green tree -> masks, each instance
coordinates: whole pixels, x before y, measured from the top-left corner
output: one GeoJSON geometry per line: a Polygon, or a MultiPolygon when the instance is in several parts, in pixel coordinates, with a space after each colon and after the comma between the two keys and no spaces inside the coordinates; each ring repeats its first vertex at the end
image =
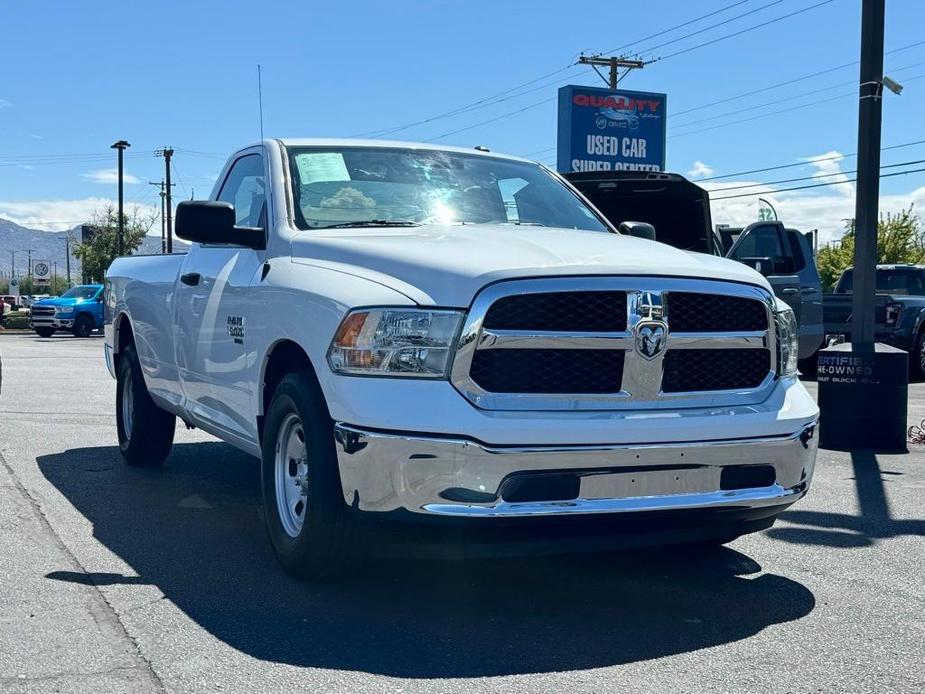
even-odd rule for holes
{"type": "MultiPolygon", "coordinates": [[[[887,213],[881,216],[878,225],[877,260],[878,264],[925,263],[925,224],[921,218],[914,214],[912,205],[907,209],[895,214],[887,213]]],[[[846,219],[846,231],[840,243],[825,247],[819,250],[817,264],[824,290],[831,291],[844,270],[853,265],[854,259],[855,221],[846,219]]]]}
{"type": "MultiPolygon", "coordinates": [[[[81,261],[84,273],[90,281],[102,282],[107,268],[118,255],[118,212],[114,206],[110,205],[93,216],[90,225],[98,229],[92,240],[76,245],[72,254],[81,261]]],[[[131,254],[137,249],[154,223],[156,216],[143,214],[135,207],[130,213],[124,215],[124,254],[131,254]]]]}

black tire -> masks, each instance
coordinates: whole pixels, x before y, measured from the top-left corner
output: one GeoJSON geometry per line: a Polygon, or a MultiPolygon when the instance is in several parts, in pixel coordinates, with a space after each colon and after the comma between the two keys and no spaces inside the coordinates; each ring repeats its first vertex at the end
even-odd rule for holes
{"type": "Polygon", "coordinates": [[[320,580],[337,579],[357,556],[353,543],[354,517],[345,504],[337,465],[332,423],[319,387],[310,373],[300,372],[286,375],[275,389],[266,415],[262,448],[261,478],[265,519],[270,541],[277,558],[286,571],[299,577],[320,580]],[[286,488],[291,483],[297,491],[292,496],[296,498],[293,508],[297,510],[299,494],[304,499],[300,520],[285,516],[287,505],[286,488]],[[290,455],[292,442],[303,454],[297,459],[290,455]],[[278,476],[277,450],[280,450],[280,471],[278,476]],[[280,443],[280,437],[287,439],[287,444],[280,443]]]}
{"type": "Polygon", "coordinates": [[[135,349],[130,345],[121,352],[118,363],[116,402],[117,431],[120,450],[124,459],[129,465],[150,467],[162,464],[170,453],[176,426],[175,416],[159,408],[153,401],[148,393],[135,349]]]}
{"type": "Polygon", "coordinates": [[[42,327],[38,327],[33,329],[39,337],[46,338],[50,337],[54,334],[55,330],[52,328],[42,327]]]}
{"type": "Polygon", "coordinates": [[[94,322],[92,317],[87,314],[79,314],[74,323],[72,330],[74,336],[80,338],[85,338],[90,337],[94,329],[94,322]]]}
{"type": "Polygon", "coordinates": [[[913,380],[921,381],[925,379],[925,328],[919,331],[914,343],[913,349],[909,356],[910,366],[910,374],[913,380]]]}

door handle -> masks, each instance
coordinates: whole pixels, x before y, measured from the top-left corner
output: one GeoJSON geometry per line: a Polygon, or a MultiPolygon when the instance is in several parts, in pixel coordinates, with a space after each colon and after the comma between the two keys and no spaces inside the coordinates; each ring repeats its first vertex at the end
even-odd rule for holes
{"type": "Polygon", "coordinates": [[[795,288],[792,287],[782,288],[782,294],[789,295],[797,294],[799,290],[795,288]]]}
{"type": "Polygon", "coordinates": [[[180,276],[180,281],[185,284],[191,286],[196,286],[200,283],[201,277],[200,273],[187,273],[180,276]]]}

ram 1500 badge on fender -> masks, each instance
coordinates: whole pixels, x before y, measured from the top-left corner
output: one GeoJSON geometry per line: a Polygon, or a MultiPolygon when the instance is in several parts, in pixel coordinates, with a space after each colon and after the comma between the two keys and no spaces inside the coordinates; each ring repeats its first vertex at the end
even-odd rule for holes
{"type": "Polygon", "coordinates": [[[796,378],[797,338],[792,310],[774,297],[766,278],[740,263],[620,234],[559,175],[525,160],[478,151],[398,143],[327,140],[267,140],[232,155],[207,202],[184,202],[177,209],[177,235],[193,242],[187,254],[120,258],[107,271],[105,355],[116,382],[119,447],[129,464],[157,465],[169,455],[177,416],[262,460],[262,490],[271,545],[285,568],[308,577],[334,573],[363,548],[368,527],[404,530],[413,527],[453,528],[454,536],[512,540],[511,553],[566,538],[566,548],[629,542],[721,542],[770,526],[781,511],[808,491],[815,463],[817,406],[796,378]]]}

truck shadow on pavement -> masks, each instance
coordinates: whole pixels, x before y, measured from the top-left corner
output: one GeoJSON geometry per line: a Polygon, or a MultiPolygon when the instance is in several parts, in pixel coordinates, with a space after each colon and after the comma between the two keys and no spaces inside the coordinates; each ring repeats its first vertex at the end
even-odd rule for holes
{"type": "Polygon", "coordinates": [[[223,443],[176,444],[166,467],[152,471],[123,466],[116,447],[81,448],[37,458],[42,473],[93,525],[95,538],[130,565],[139,576],[88,572],[51,572],[47,579],[96,584],[152,584],[201,627],[230,646],[256,658],[294,665],[367,672],[406,678],[473,677],[586,669],[656,658],[746,639],[771,625],[799,619],[815,608],[815,596],[803,585],[787,577],[766,573],[750,558],[727,547],[700,553],[673,548],[618,554],[509,560],[375,560],[366,563],[352,579],[332,586],[300,582],[282,573],[271,553],[261,518],[257,461],[223,443]]]}
{"type": "Polygon", "coordinates": [[[766,532],[769,537],[787,542],[820,545],[846,548],[871,546],[878,540],[906,535],[925,536],[925,519],[893,519],[889,508],[883,476],[903,474],[882,470],[875,453],[867,451],[851,452],[851,463],[854,471],[859,509],[858,515],[799,510],[787,511],[779,517],[795,526],[775,527],[766,532]]]}

